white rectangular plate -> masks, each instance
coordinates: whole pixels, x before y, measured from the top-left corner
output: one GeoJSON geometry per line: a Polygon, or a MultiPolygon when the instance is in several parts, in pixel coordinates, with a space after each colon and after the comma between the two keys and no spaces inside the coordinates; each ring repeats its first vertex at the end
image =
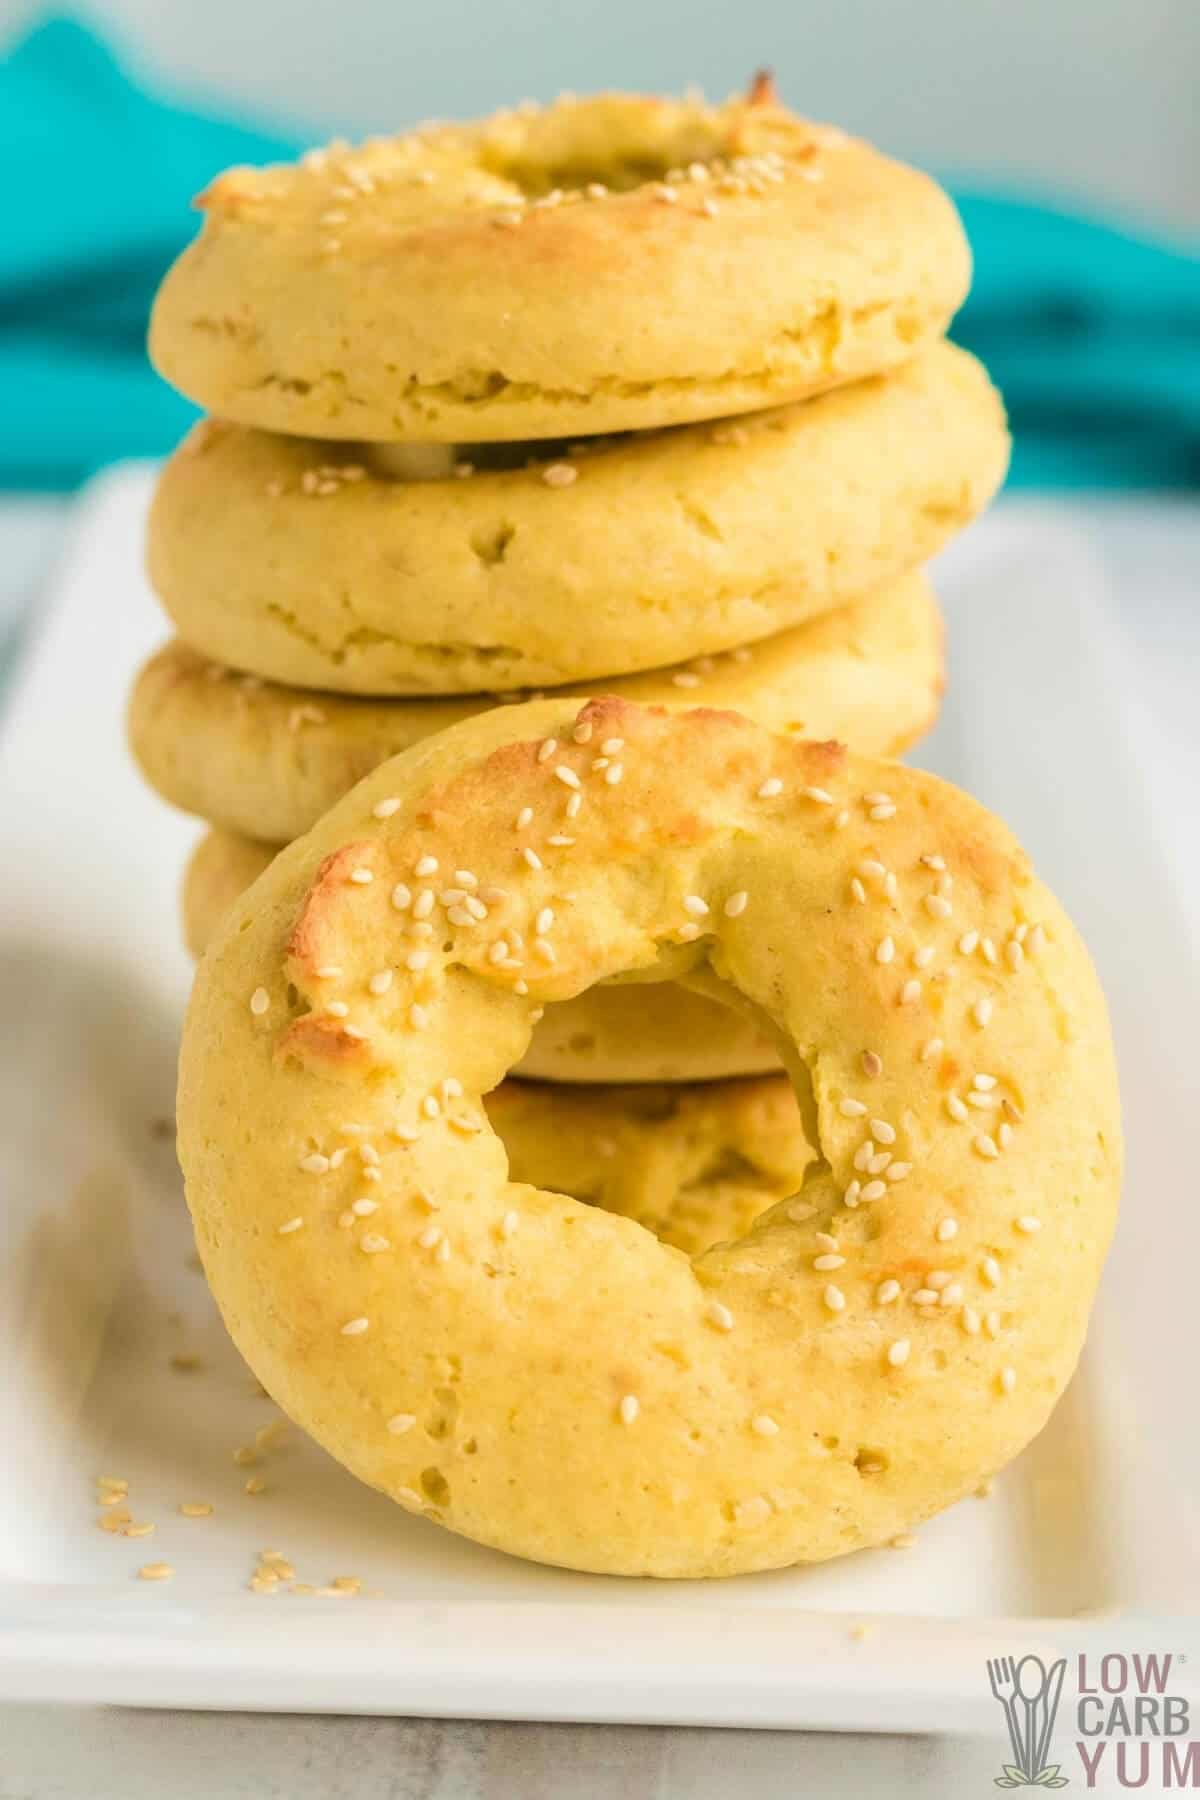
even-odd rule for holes
{"type": "Polygon", "coordinates": [[[984,1657],[1077,1643],[1179,1651],[1200,1598],[1200,1461],[1189,1367],[1200,1217],[1181,1189],[1185,1103],[1195,1100],[1197,991],[1188,933],[1106,661],[1102,571],[1079,536],[1048,509],[1008,507],[967,536],[939,573],[949,619],[951,679],[944,720],[919,758],[971,788],[1012,823],[1088,935],[1108,989],[1122,1058],[1130,1153],[1123,1223],[1081,1372],[1049,1428],[986,1500],[967,1501],[922,1530],[915,1549],[867,1553],[819,1568],[718,1583],[661,1584],[584,1577],[507,1560],[405,1515],[359,1485],[296,1432],[261,1464],[267,1491],[252,1498],[231,1453],[275,1416],[224,1337],[194,1265],[170,1138],[176,1034],[190,973],[177,931],[177,877],[196,825],[170,813],[138,780],[123,745],[122,713],[132,671],[166,631],[140,574],[140,538],[149,474],[128,469],[106,479],[84,501],[55,595],[8,709],[0,758],[0,1153],[4,1202],[0,1222],[0,1431],[9,1473],[0,1490],[0,1696],[165,1705],[907,1730],[994,1728],[984,1657]],[[257,1550],[281,1548],[306,1582],[358,1575],[366,1592],[348,1600],[248,1592],[257,1550]],[[134,1517],[155,1522],[154,1536],[132,1540],[98,1531],[92,1482],[102,1472],[128,1479],[134,1517]],[[139,1582],[136,1569],[152,1559],[175,1567],[170,1583],[139,1582]],[[180,1517],[186,1500],[211,1501],[212,1518],[180,1517]],[[173,1354],[200,1358],[194,1373],[172,1367],[173,1354]]]}

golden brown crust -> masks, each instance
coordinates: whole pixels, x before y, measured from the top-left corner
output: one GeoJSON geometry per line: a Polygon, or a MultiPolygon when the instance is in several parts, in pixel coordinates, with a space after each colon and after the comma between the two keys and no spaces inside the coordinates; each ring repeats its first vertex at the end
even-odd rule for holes
{"type": "MultiPolygon", "coordinates": [[[[492,696],[439,699],[376,699],[320,694],[236,674],[175,640],[156,653],[140,672],[131,697],[128,723],[131,746],[145,777],[168,801],[242,836],[278,844],[302,834],[354,784],[390,755],[495,703],[492,696]]],[[[934,719],[943,684],[942,624],[927,581],[914,576],[758,644],[604,685],[635,700],[684,705],[705,699],[792,735],[836,737],[869,754],[897,755],[915,741],[934,719]]]]}
{"type": "Polygon", "coordinates": [[[718,107],[617,93],[498,115],[475,125],[425,127],[407,136],[313,153],[294,166],[227,170],[200,198],[205,228],[168,274],[153,311],[150,351],[161,373],[211,412],[270,430],[336,439],[479,441],[637,429],[733,414],[794,399],[892,367],[943,332],[969,286],[969,252],[953,205],[932,180],[831,129],[794,118],[760,82],[750,96],[718,107]]]}
{"type": "Polygon", "coordinates": [[[977,361],[951,345],[939,345],[890,376],[735,424],[632,437],[527,467],[480,470],[468,479],[401,481],[372,473],[357,455],[338,459],[325,444],[211,424],[168,461],[148,522],[150,579],[182,637],[197,650],[233,667],[301,686],[370,694],[453,694],[596,681],[749,644],[880,589],[926,561],[984,508],[1004,476],[1009,446],[1000,401],[977,361]]]}
{"type": "Polygon", "coordinates": [[[1104,1003],[1080,939],[1007,830],[967,796],[922,773],[775,736],[725,711],[673,713],[616,698],[497,711],[454,728],[379,769],[271,867],[202,961],[185,1030],[179,1102],[181,1159],[207,1273],[236,1342],[281,1404],[364,1480],[467,1536],[545,1561],[617,1573],[722,1574],[823,1558],[887,1539],[968,1492],[1038,1431],[1074,1366],[1113,1220],[1120,1169],[1120,1120],[1104,1003]],[[798,1199],[771,1206],[743,1239],[690,1260],[628,1220],[510,1179],[483,1101],[523,1051],[538,1007],[624,973],[718,984],[781,1032],[814,1150],[798,1199]],[[358,1030],[370,1065],[364,1076],[277,1060],[277,1044],[306,1016],[358,1030]],[[431,1429],[439,1387],[453,1389],[454,1428],[431,1429]]]}

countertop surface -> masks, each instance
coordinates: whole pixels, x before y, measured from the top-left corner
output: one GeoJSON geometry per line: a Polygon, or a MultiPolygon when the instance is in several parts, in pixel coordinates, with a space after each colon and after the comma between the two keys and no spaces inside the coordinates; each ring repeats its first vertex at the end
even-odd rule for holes
{"type": "MultiPolygon", "coordinates": [[[[236,1800],[241,1797],[317,1800],[603,1800],[763,1800],[811,1794],[834,1800],[981,1795],[992,1791],[998,1764],[996,1744],[948,1738],[902,1738],[667,1728],[156,1712],[0,1706],[0,1800],[236,1800]]],[[[1069,503],[1072,518],[1083,520],[1108,571],[1143,761],[1154,781],[1194,819],[1200,763],[1197,705],[1200,668],[1200,504],[1125,500],[1069,503]]],[[[0,497],[0,684],[6,683],[69,522],[69,506],[58,498],[0,497]]],[[[1182,847],[1185,878],[1200,871],[1200,851],[1190,842],[1182,847]]]]}

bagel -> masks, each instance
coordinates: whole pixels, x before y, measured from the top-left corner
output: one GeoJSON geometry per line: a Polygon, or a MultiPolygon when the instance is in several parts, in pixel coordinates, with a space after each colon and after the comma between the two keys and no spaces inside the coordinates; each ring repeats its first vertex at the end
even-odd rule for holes
{"type": "Polygon", "coordinates": [[[1039,1431],[1075,1365],[1117,1206],[1120,1114],[1105,1004],[1082,942],[1005,827],[970,797],[926,774],[773,734],[731,712],[673,712],[606,698],[496,710],[422,743],[377,770],[277,860],[228,916],[200,966],[183,1033],[178,1104],[180,1154],[200,1255],[233,1340],[277,1402],[353,1473],[408,1508],[480,1542],[544,1562],[601,1572],[684,1577],[769,1569],[885,1542],[974,1489],[1039,1431]],[[539,1008],[629,972],[712,987],[766,1020],[783,1049],[814,1155],[796,1199],[775,1203],[742,1238],[690,1259],[629,1220],[510,1179],[483,1101],[525,1050],[539,1008]],[[474,912],[440,885],[477,897],[474,912]]]}
{"type": "MultiPolygon", "coordinates": [[[[306,832],[350,787],[381,762],[409,745],[494,703],[491,697],[377,700],[320,694],[238,676],[175,640],[156,653],[141,670],[131,696],[128,721],[130,745],[146,779],[171,803],[245,837],[278,845],[306,832]]],[[[932,725],[943,684],[942,623],[926,580],[915,574],[871,596],[733,653],[605,684],[614,691],[646,702],[704,702],[734,708],[774,729],[817,738],[835,737],[871,754],[897,755],[932,725]]]]}
{"type": "Polygon", "coordinates": [[[944,344],[890,376],[729,427],[696,428],[596,445],[571,459],[476,472],[470,479],[397,480],[358,462],[329,463],[330,447],[206,422],[166,464],[147,527],[150,581],[181,636],[204,655],[279,682],[370,695],[477,693],[590,680],[663,666],[762,639],[878,588],[925,562],[984,507],[1004,475],[1008,444],[1000,402],[978,362],[944,344]],[[547,483],[554,469],[579,476],[566,487],[547,483]]]}
{"type": "Polygon", "coordinates": [[[169,272],[154,306],[149,349],[160,374],[209,411],[269,430],[335,439],[481,441],[639,429],[756,410],[892,367],[941,334],[969,288],[970,254],[953,204],[932,180],[831,129],[798,119],[765,95],[722,105],[610,94],[506,112],[474,125],[427,125],[405,135],[314,151],[292,166],[229,169],[199,199],[204,229],[169,272]]]}
{"type": "MultiPolygon", "coordinates": [[[[588,1084],[685,1082],[703,1083],[779,1070],[778,1050],[753,1022],[719,1002],[674,983],[649,986],[638,984],[602,984],[547,1007],[514,1074],[546,1082],[588,1084]]],[[[279,853],[280,847],[212,830],[199,840],[185,871],[181,897],[184,943],[197,960],[218,932],[223,916],[279,853]]]]}

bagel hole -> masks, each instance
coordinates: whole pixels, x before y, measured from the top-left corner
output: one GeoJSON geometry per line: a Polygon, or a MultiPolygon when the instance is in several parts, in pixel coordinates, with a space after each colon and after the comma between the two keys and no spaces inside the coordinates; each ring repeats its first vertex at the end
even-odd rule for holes
{"type": "Polygon", "coordinates": [[[449,1484],[440,1469],[435,1466],[423,1470],[419,1478],[421,1490],[434,1505],[445,1508],[450,1502],[451,1492],[449,1484]]]}
{"type": "Polygon", "coordinates": [[[598,184],[613,192],[629,192],[647,184],[664,182],[668,175],[696,163],[707,165],[717,159],[718,147],[713,133],[694,126],[678,130],[670,140],[659,145],[646,144],[632,128],[623,142],[608,130],[603,141],[581,142],[572,154],[556,155],[523,154],[497,145],[485,147],[481,160],[487,171],[517,186],[526,199],[538,199],[552,192],[576,192],[598,184]]]}

